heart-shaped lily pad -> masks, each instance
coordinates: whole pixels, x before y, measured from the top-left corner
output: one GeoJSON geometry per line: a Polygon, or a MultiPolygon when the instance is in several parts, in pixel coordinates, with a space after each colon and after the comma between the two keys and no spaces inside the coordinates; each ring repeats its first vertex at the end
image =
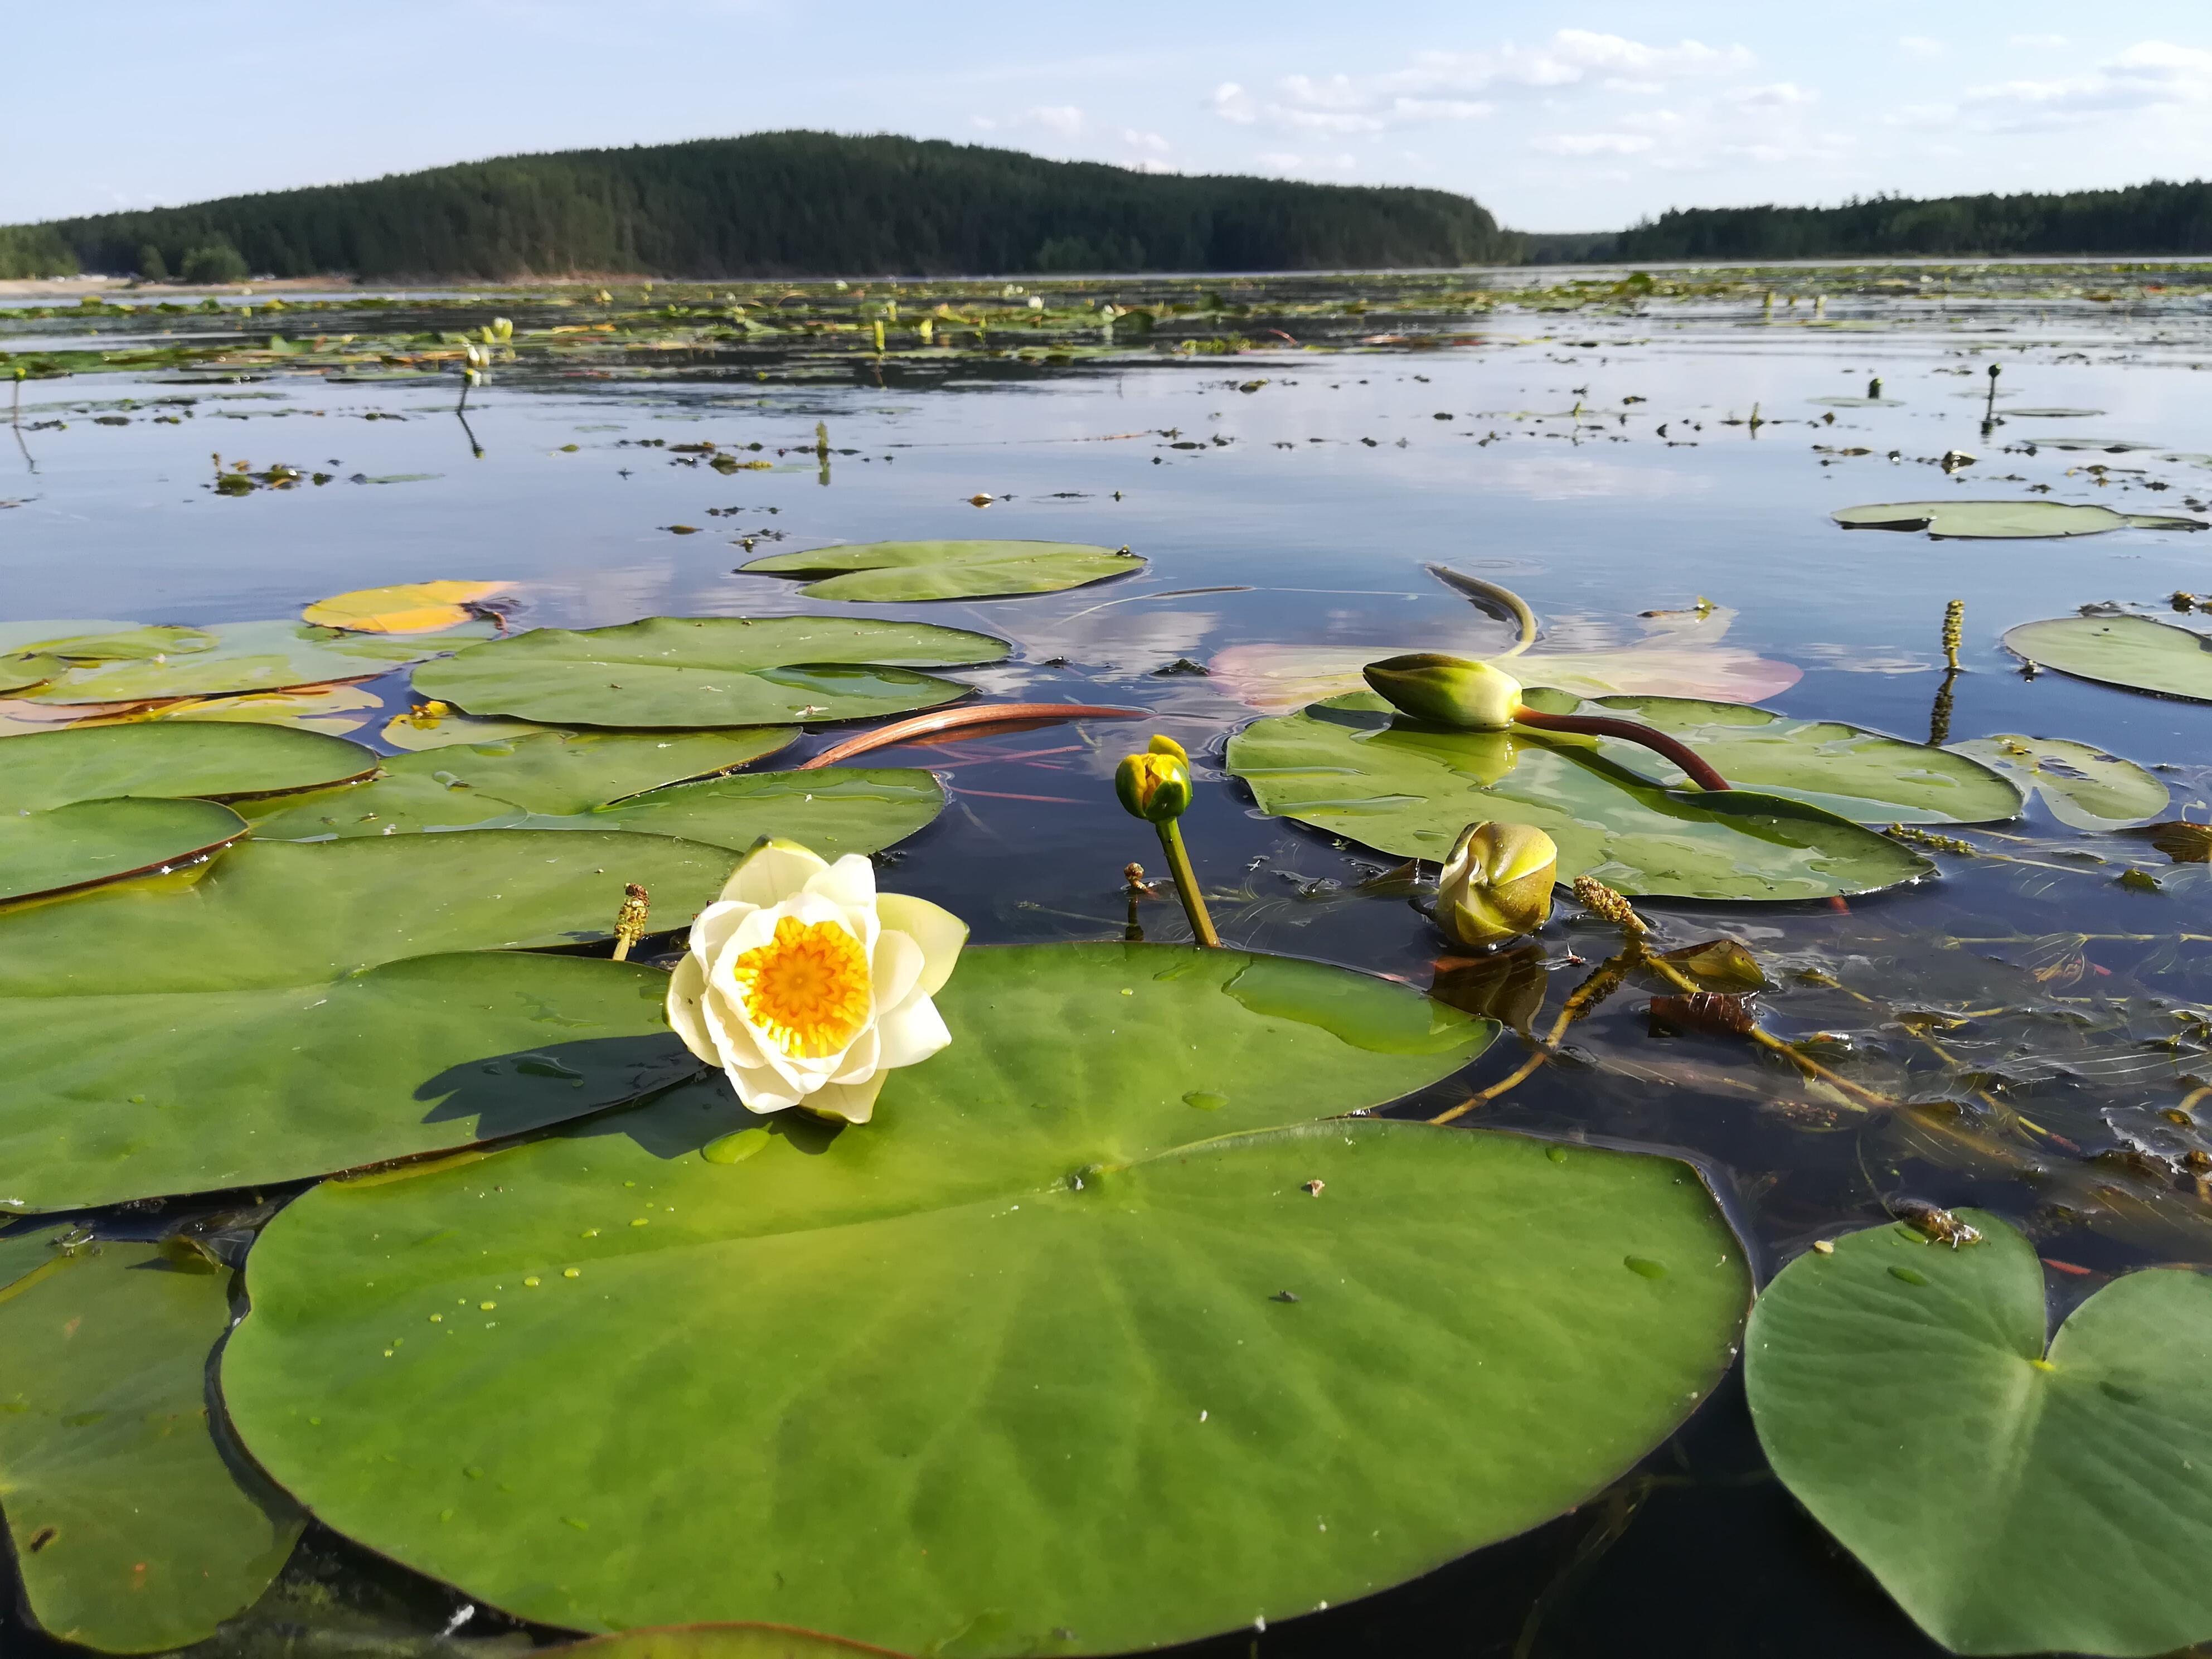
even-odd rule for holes
{"type": "Polygon", "coordinates": [[[474,1166],[366,1188],[326,1185],[279,1216],[251,1259],[253,1310],[224,1356],[225,1398],[253,1455],[340,1531],[514,1613],[591,1629],[705,1620],[771,1621],[908,1650],[990,1656],[1149,1648],[1381,1589],[1580,1502],[1663,1437],[1724,1371],[1749,1289],[1741,1255],[1694,1174],[1665,1159],[1399,1122],[1313,1118],[1383,1101],[1457,1069],[1495,1030],[1399,987],[1320,964],[1158,946],[1097,945],[971,949],[938,1000],[952,1041],[929,1061],[894,1073],[866,1128],[749,1119],[720,1079],[474,1166]]]}
{"type": "Polygon", "coordinates": [[[1915,501],[1847,507],[1831,514],[1835,522],[1847,529],[1871,529],[1927,532],[1940,538],[2043,538],[2091,535],[2128,527],[2166,530],[2203,530],[2205,521],[2181,516],[2127,514],[2095,504],[2072,504],[2034,498],[2017,501],[1955,500],[1915,501]]]}
{"type": "Polygon", "coordinates": [[[990,636],[926,624],[805,617],[758,618],[655,618],[588,631],[541,629],[480,645],[416,672],[416,689],[473,714],[506,714],[552,723],[636,728],[732,726],[862,719],[935,706],[967,694],[968,687],[913,670],[905,665],[965,665],[1000,661],[1011,647],[990,636]]]}
{"type": "Polygon", "coordinates": [[[1230,740],[1228,769],[1248,782],[1261,808],[1399,856],[1442,860],[1465,825],[1482,819],[1534,824],[1558,843],[1559,880],[1588,872],[1628,894],[1726,900],[1795,900],[1877,890],[1928,874],[1933,867],[1920,854],[1816,805],[1744,788],[1717,793],[1667,788],[1598,753],[1586,740],[1517,729],[1510,733],[1453,732],[1395,719],[1380,698],[1357,695],[1314,705],[1297,714],[1255,721],[1230,740]]]}
{"type": "Polygon", "coordinates": [[[114,703],[277,690],[364,678],[386,672],[394,665],[422,660],[466,636],[459,629],[422,642],[342,633],[287,621],[214,623],[198,629],[142,629],[132,635],[91,638],[70,648],[114,653],[74,659],[68,672],[27,694],[31,701],[55,704],[114,703]],[[157,648],[137,648],[150,640],[157,648]]]}
{"type": "MultiPolygon", "coordinates": [[[[1839,722],[1800,720],[1739,704],[1671,697],[1613,696],[1583,703],[1558,692],[1532,689],[1525,696],[1528,706],[1553,714],[1581,713],[1630,719],[1682,739],[1732,785],[1802,800],[1862,823],[1982,823],[2014,817],[2022,807],[2022,794],[2005,776],[1967,755],[1911,742],[1839,722]]],[[[1688,781],[1680,769],[1646,747],[1616,738],[1584,738],[1608,760],[1673,787],[1688,781]]],[[[1574,738],[1553,733],[1554,743],[1572,743],[1574,738]]]]}
{"type": "Polygon", "coordinates": [[[2162,1655],[2212,1637],[2212,1594],[2203,1565],[2212,1547],[2212,1279],[2185,1269],[2148,1269],[2111,1282],[2071,1314],[2045,1351],[2045,1285],[2033,1246],[2004,1222],[1969,1211],[1982,1242],[1949,1249],[1899,1224],[1859,1232],[1791,1262],[1760,1297],[1747,1337],[1747,1390],[1759,1436],[1779,1478],[1929,1634],[1957,1653],[1986,1655],[2054,1651],[2118,1656],[2162,1655]]]}
{"type": "Polygon", "coordinates": [[[2079,742],[2013,734],[2000,734],[1954,744],[1949,746],[2013,777],[2021,787],[2033,788],[2056,818],[2073,827],[2094,832],[2152,818],[2166,810],[2171,797],[2167,786],[2133,762],[2079,742]]]}
{"type": "Polygon", "coordinates": [[[743,573],[784,574],[811,579],[801,591],[807,599],[894,603],[1057,592],[1142,570],[1147,561],[1126,550],[1092,545],[1034,541],[952,540],[878,543],[830,547],[757,559],[738,568],[743,573]]]}
{"type": "Polygon", "coordinates": [[[2009,629],[2002,638],[2008,649],[2035,663],[2080,678],[2162,696],[2212,702],[2212,642],[2205,635],[2141,617],[2099,615],[2057,618],[2023,624],[2009,629]]]}
{"type": "Polygon", "coordinates": [[[276,805],[264,817],[246,811],[261,839],[311,839],[478,828],[616,830],[668,836],[742,852],[765,836],[795,840],[827,857],[875,852],[920,830],[943,810],[943,790],[927,770],[830,768],[800,772],[711,775],[776,751],[797,736],[787,727],[667,735],[626,732],[542,732],[504,742],[437,750],[392,760],[375,782],[276,805]]]}
{"type": "Polygon", "coordinates": [[[191,1256],[170,1257],[159,1246],[119,1242],[58,1250],[46,1232],[0,1240],[0,1486],[10,1539],[30,1613],[53,1636],[106,1652],[149,1653],[198,1641],[254,1600],[283,1567],[304,1524],[299,1510],[248,1466],[228,1459],[210,1433],[206,1383],[210,1352],[230,1327],[229,1273],[191,1256]]]}
{"type": "Polygon", "coordinates": [[[728,851],[659,836],[487,830],[462,835],[370,837],[316,844],[248,842],[188,884],[130,885],[0,916],[0,1050],[9,1056],[8,1086],[0,1091],[0,1209],[44,1211],[289,1180],[514,1133],[634,1097],[696,1069],[664,1024],[665,976],[633,964],[526,953],[529,948],[609,936],[629,882],[647,887],[655,929],[683,927],[718,890],[735,860],[728,851]]]}

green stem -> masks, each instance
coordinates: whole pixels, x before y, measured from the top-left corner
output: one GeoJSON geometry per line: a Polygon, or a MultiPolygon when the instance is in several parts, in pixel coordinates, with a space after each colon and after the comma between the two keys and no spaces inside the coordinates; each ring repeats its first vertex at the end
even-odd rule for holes
{"type": "Polygon", "coordinates": [[[1221,943],[1207,912],[1176,822],[1170,820],[1158,823],[1158,835],[1179,895],[1190,921],[1198,943],[1204,947],[1219,948],[1221,943]]]}

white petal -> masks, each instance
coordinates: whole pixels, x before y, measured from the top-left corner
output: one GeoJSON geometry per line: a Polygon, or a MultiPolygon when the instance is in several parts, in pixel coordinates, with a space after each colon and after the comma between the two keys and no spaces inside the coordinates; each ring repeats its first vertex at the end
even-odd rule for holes
{"type": "Polygon", "coordinates": [[[689,947],[707,963],[713,963],[729,939],[748,916],[758,908],[741,902],[717,902],[701,912],[693,923],[689,936],[689,947]]]}
{"type": "Polygon", "coordinates": [[[966,923],[949,911],[927,901],[907,895],[880,894],[877,901],[877,915],[883,927],[910,936],[921,948],[925,963],[919,982],[923,992],[933,996],[948,981],[969,931],[966,923]]]}
{"type": "Polygon", "coordinates": [[[696,956],[687,955],[678,965],[672,976],[665,1009],[670,1024],[692,1054],[712,1066],[723,1063],[699,1006],[707,988],[704,969],[696,956]]]}
{"type": "Polygon", "coordinates": [[[800,1103],[798,1091],[784,1088],[773,1073],[760,1069],[732,1066],[725,1070],[741,1102],[751,1113],[764,1114],[788,1109],[800,1103]]]}
{"type": "Polygon", "coordinates": [[[951,1033],[932,1000],[926,995],[917,995],[879,1018],[875,1031],[880,1045],[880,1064],[886,1069],[911,1065],[937,1052],[951,1042],[951,1033]]]}
{"type": "Polygon", "coordinates": [[[826,1073],[824,1081],[839,1084],[852,1084],[863,1081],[880,1069],[880,1041],[877,1026],[872,1023],[861,1031],[837,1060],[835,1068],[826,1073]]]}
{"type": "Polygon", "coordinates": [[[887,929],[879,935],[872,957],[871,974],[874,1007],[879,1012],[899,1006],[913,993],[926,965],[921,947],[909,934],[887,929]]]}
{"type": "Polygon", "coordinates": [[[873,869],[867,857],[848,854],[806,881],[805,890],[829,898],[848,909],[872,908],[877,896],[873,869]]]}
{"type": "Polygon", "coordinates": [[[729,878],[720,894],[721,899],[743,901],[765,907],[775,906],[802,890],[811,878],[830,867],[824,860],[799,844],[786,840],[765,840],[749,853],[729,878]]]}
{"type": "Polygon", "coordinates": [[[760,1045],[745,1018],[741,1003],[709,982],[699,1003],[699,1014],[714,1052],[710,1057],[718,1065],[757,1067],[764,1063],[760,1045]]]}
{"type": "Polygon", "coordinates": [[[806,1098],[805,1104],[811,1112],[842,1117],[855,1124],[869,1121],[884,1077],[880,1071],[866,1082],[852,1085],[829,1084],[806,1098]]]}

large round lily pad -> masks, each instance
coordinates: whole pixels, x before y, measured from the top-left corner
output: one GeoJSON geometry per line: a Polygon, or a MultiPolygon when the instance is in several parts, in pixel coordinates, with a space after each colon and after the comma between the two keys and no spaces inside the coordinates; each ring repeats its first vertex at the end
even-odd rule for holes
{"type": "MultiPolygon", "coordinates": [[[[1583,703],[1563,694],[1530,690],[1528,704],[1550,713],[1580,713],[1629,719],[1680,738],[1733,785],[1802,800],[1862,823],[1981,823],[2012,818],[2021,811],[2022,794],[2007,777],[1969,755],[1924,745],[1839,722],[1800,720],[1739,704],[1674,697],[1613,696],[1583,703]]],[[[1679,769],[1647,747],[1615,738],[1584,739],[1610,761],[1674,787],[1688,781],[1679,769]]],[[[1556,744],[1572,743],[1571,736],[1547,734],[1556,744]]]]}
{"type": "Polygon", "coordinates": [[[723,1619],[786,1624],[910,1651],[993,1656],[1148,1648],[1372,1592],[1553,1516],[1607,1482],[1669,1431],[1725,1371],[1749,1291],[1741,1253],[1693,1173],[1670,1160],[1400,1122],[1314,1117],[1388,1099],[1458,1068],[1494,1030],[1395,985],[1313,963],[1159,946],[1095,945],[970,950],[938,1000],[953,1040],[925,1064],[894,1073],[866,1128],[750,1119],[718,1079],[480,1164],[366,1189],[326,1185],[278,1217],[251,1259],[253,1310],[225,1354],[225,1397],[253,1455],[334,1527],[498,1607],[587,1630],[723,1619]]]}
{"type": "Polygon", "coordinates": [[[51,703],[115,703],[278,690],[362,678],[389,672],[392,666],[422,659],[467,637],[463,629],[419,643],[378,636],[349,634],[286,621],[211,623],[202,629],[145,629],[117,636],[94,636],[62,647],[41,646],[46,655],[77,651],[67,672],[25,695],[32,701],[51,703]]]}
{"type": "Polygon", "coordinates": [[[378,768],[374,752],[343,738],[272,725],[204,721],[176,725],[138,723],[58,731],[0,738],[0,815],[37,810],[75,801],[119,796],[230,799],[302,791],[368,775],[378,768]]]}
{"type": "Polygon", "coordinates": [[[2212,1278],[2184,1268],[2138,1271],[2107,1285],[2068,1316],[2045,1354],[2045,1283],[2033,1245],[2002,1220],[1968,1212],[1983,1241],[1951,1250],[1899,1224],[1856,1233],[1790,1264],[1759,1299],[1747,1340],[1748,1399],[1760,1438],[1778,1476],[1929,1634],[1957,1653],[1984,1655],[2057,1651],[2119,1656],[2162,1655],[2212,1637],[2212,1591],[2203,1566],[2212,1548],[2212,1278]]]}
{"type": "Polygon", "coordinates": [[[580,632],[540,629],[474,647],[416,672],[417,690],[477,714],[505,714],[553,723],[616,727],[707,727],[854,720],[930,708],[967,694],[968,687],[914,670],[909,665],[967,665],[1000,660],[1009,649],[1006,642],[978,634],[918,623],[797,617],[760,618],[658,618],[580,632]]]}
{"type": "Polygon", "coordinates": [[[784,574],[813,579],[801,590],[806,598],[853,601],[900,602],[1000,596],[1060,591],[1142,570],[1147,561],[1126,550],[1092,545],[1036,541],[938,540],[836,546],[759,558],[738,568],[743,573],[784,574]]]}
{"type": "Polygon", "coordinates": [[[2212,638],[2140,616],[2075,616],[2030,623],[2009,629],[2002,638],[2007,648],[2034,663],[2081,678],[2166,696],[2212,702],[2212,638]]]}
{"type": "Polygon", "coordinates": [[[2102,506],[2033,499],[2012,501],[1966,500],[1925,501],[1847,507],[1832,513],[1832,519],[1844,528],[1926,532],[1934,537],[1963,538],[2048,538],[2095,534],[2127,527],[2169,530],[2203,530],[2206,522],[2185,516],[2126,514],[2102,506]]]}
{"type": "Polygon", "coordinates": [[[2172,799],[2167,786],[2136,763],[2078,742],[2008,733],[1955,743],[1949,747],[2007,774],[2023,787],[2034,789],[2057,819],[2076,829],[2095,831],[2154,818],[2165,811],[2172,799]]]}
{"type": "Polygon", "coordinates": [[[375,782],[283,805],[253,823],[259,839],[310,839],[465,829],[620,830],[666,836],[743,852],[765,836],[795,840],[827,857],[880,850],[924,828],[943,810],[944,791],[929,771],[913,769],[830,769],[668,780],[738,765],[786,746],[796,734],[787,728],[688,734],[679,740],[639,733],[543,733],[472,747],[440,749],[394,759],[375,782]]]}
{"type": "Polygon", "coordinates": [[[246,834],[248,825],[231,807],[206,800],[119,798],[76,801],[49,808],[0,812],[0,902],[76,889],[182,865],[210,854],[246,834]]]}
{"type": "Polygon", "coordinates": [[[1436,730],[1395,718],[1378,697],[1355,695],[1314,705],[1297,714],[1258,720],[1234,736],[1228,748],[1229,769],[1247,782],[1261,808],[1399,856],[1442,860],[1465,825],[1485,819],[1535,825],[1558,843],[1559,879],[1587,872],[1631,895],[1729,900],[1793,900],[1877,890],[1928,874],[1932,866],[1920,854],[1816,805],[1744,788],[1717,793],[1666,787],[1601,754],[1585,739],[1537,732],[1484,733],[1436,730]]]}
{"type": "Polygon", "coordinates": [[[10,1540],[31,1615],[57,1638],[110,1652],[150,1653],[198,1641],[257,1598],[284,1564],[304,1524],[298,1510],[249,1467],[226,1457],[210,1432],[207,1382],[210,1352],[230,1326],[229,1273],[195,1257],[172,1257],[153,1244],[112,1243],[58,1252],[46,1232],[0,1240],[0,1487],[10,1540]]]}
{"type": "Polygon", "coordinates": [[[493,830],[300,844],[249,842],[191,883],[115,888],[0,917],[0,1048],[9,1066],[0,1099],[0,1209],[44,1211],[289,1180],[510,1134],[629,1099],[696,1069],[664,1023],[665,976],[633,964],[527,953],[527,948],[609,936],[629,881],[649,889],[654,928],[681,928],[718,890],[735,860],[728,851],[658,836],[493,830]]]}

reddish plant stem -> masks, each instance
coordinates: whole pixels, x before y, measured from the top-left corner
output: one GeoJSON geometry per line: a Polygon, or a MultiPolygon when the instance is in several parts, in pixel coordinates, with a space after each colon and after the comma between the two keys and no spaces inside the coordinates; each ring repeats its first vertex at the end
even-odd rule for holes
{"type": "Polygon", "coordinates": [[[1523,707],[1515,710],[1516,722],[1538,729],[1613,737],[1639,744],[1670,760],[1703,789],[1723,792],[1732,787],[1712,767],[1686,746],[1670,737],[1637,722],[1608,717],[1545,714],[1523,707]]]}
{"type": "Polygon", "coordinates": [[[962,727],[1091,718],[1138,718],[1144,710],[1063,703],[1024,703],[1021,704],[976,704],[927,713],[862,732],[807,760],[793,770],[817,769],[870,750],[962,727]]]}

